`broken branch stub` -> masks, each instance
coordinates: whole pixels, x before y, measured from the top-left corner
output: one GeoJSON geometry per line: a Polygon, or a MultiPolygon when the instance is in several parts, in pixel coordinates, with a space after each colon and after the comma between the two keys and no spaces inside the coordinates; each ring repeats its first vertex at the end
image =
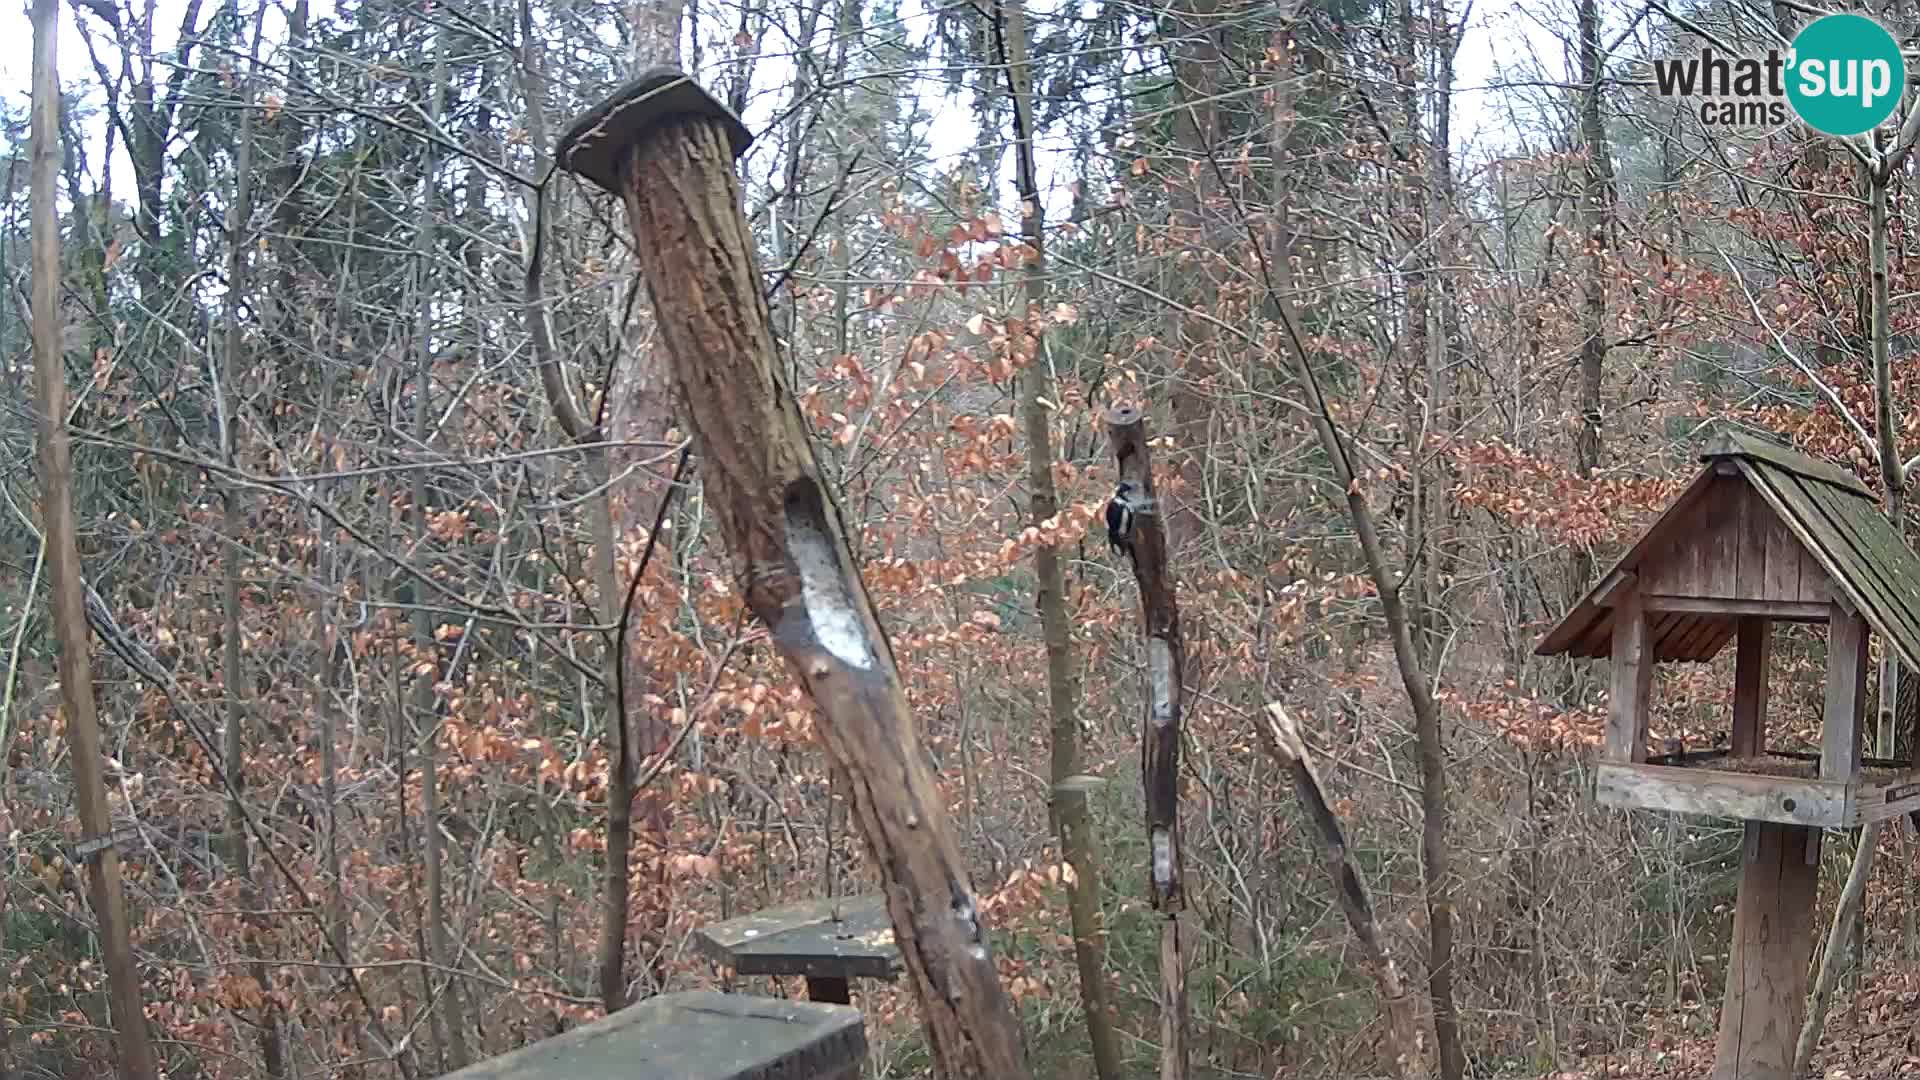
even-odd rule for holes
{"type": "Polygon", "coordinates": [[[656,68],[572,125],[556,158],[623,196],[670,375],[698,450],[703,481],[752,609],[816,703],[828,752],[849,777],[855,813],[878,869],[902,962],[919,1003],[937,1069],[948,1077],[1028,1078],[1022,1035],[997,974],[967,875],[908,708],[892,652],[853,559],[839,511],[823,483],[798,403],[779,377],[770,319],[732,164],[745,135],[736,118],[676,71],[656,68]]]}
{"type": "Polygon", "coordinates": [[[1267,724],[1260,731],[1268,750],[1291,776],[1298,800],[1320,836],[1326,868],[1340,907],[1360,945],[1363,958],[1374,979],[1388,1020],[1387,1040],[1396,1075],[1407,1080],[1422,1080],[1431,1075],[1432,1063],[1416,1013],[1414,998],[1409,994],[1386,939],[1381,935],[1365,882],[1349,854],[1342,824],[1330,805],[1310,753],[1293,719],[1277,701],[1265,705],[1267,724]]]}

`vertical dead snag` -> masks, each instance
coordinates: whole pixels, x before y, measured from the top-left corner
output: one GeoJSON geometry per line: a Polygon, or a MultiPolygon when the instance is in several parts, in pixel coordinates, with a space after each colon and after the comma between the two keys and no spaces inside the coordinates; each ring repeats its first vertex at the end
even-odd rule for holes
{"type": "Polygon", "coordinates": [[[792,388],[780,384],[770,320],[732,162],[751,138],[733,114],[677,70],[655,67],[572,124],[556,149],[559,164],[624,197],[641,270],[700,459],[705,486],[752,608],[818,706],[828,751],[849,776],[853,806],[878,868],[901,956],[920,1006],[937,1069],[948,1077],[1028,1078],[1021,1032],[999,980],[966,872],[904,696],[893,655],[855,565],[838,509],[825,489],[792,388]]]}
{"type": "Polygon", "coordinates": [[[1142,773],[1149,847],[1149,893],[1154,909],[1163,916],[1161,959],[1162,995],[1162,1079],[1173,1080],[1187,1076],[1185,961],[1179,916],[1185,905],[1179,823],[1179,763],[1184,655],[1164,524],[1158,509],[1143,416],[1137,409],[1120,405],[1107,412],[1108,433],[1118,469],[1118,500],[1130,519],[1128,550],[1140,593],[1150,696],[1141,735],[1142,773]]]}
{"type": "Polygon", "coordinates": [[[1394,1060],[1395,1075],[1407,1079],[1431,1075],[1414,1000],[1406,991],[1400,972],[1378,927],[1368,890],[1348,851],[1341,823],[1326,799],[1314,763],[1293,719],[1278,702],[1266,704],[1267,725],[1260,731],[1269,751],[1291,776],[1298,799],[1320,837],[1333,890],[1377,986],[1388,1021],[1388,1049],[1394,1060]]]}

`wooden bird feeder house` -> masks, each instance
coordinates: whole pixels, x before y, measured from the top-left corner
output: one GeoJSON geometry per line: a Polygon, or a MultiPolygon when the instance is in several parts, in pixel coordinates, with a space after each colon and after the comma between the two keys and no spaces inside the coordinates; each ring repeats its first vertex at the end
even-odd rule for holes
{"type": "Polygon", "coordinates": [[[1713,1080],[1788,1080],[1804,1003],[1812,941],[1820,829],[1855,827],[1920,808],[1920,773],[1909,764],[1863,756],[1869,637],[1875,633],[1909,673],[1920,668],[1920,565],[1865,484],[1833,465],[1754,438],[1724,433],[1701,455],[1705,466],[1683,493],[1538,645],[1537,654],[1607,659],[1612,674],[1606,735],[1595,777],[1595,798],[1605,805],[1742,819],[1747,824],[1743,868],[1713,1080]],[[1652,666],[1663,661],[1710,661],[1731,641],[1736,649],[1731,733],[1723,747],[1648,753],[1652,666]],[[1817,752],[1770,748],[1767,725],[1769,649],[1775,622],[1825,624],[1827,641],[1822,722],[1817,752]]]}

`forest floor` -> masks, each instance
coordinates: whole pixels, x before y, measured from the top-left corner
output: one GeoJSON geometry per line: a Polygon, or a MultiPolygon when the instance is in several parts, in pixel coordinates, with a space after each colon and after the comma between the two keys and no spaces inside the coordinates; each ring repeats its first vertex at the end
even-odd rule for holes
{"type": "MultiPolygon", "coordinates": [[[[1843,993],[1835,1002],[1809,1076],[1818,1080],[1879,1080],[1896,1077],[1920,1077],[1920,971],[1909,965],[1885,963],[1866,975],[1856,993],[1843,993]]],[[[1692,1034],[1701,1027],[1697,1018],[1677,1018],[1666,1032],[1657,1027],[1647,1045],[1634,1051],[1588,1060],[1576,1068],[1557,1072],[1542,1080],[1707,1080],[1712,1070],[1715,1036],[1692,1034]]]]}

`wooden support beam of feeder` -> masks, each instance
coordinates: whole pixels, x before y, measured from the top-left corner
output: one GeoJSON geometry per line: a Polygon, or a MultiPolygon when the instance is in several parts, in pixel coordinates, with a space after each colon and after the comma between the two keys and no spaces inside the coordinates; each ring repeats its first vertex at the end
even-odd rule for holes
{"type": "Polygon", "coordinates": [[[1820,777],[1829,780],[1850,780],[1856,777],[1862,763],[1863,744],[1861,737],[1867,670],[1867,624],[1861,616],[1836,603],[1832,608],[1829,624],[1827,666],[1822,732],[1820,777]]]}
{"type": "Polygon", "coordinates": [[[1817,857],[1821,834],[1818,829],[1748,820],[1732,943],[1712,1080],[1790,1080],[1796,1040],[1804,1017],[1818,878],[1817,857]]]}
{"type": "Polygon", "coordinates": [[[601,1019],[445,1076],[442,1080],[859,1080],[867,1049],[862,1013],[849,1007],[711,992],[687,992],[657,996],[601,1019]]]}
{"type": "Polygon", "coordinates": [[[1649,698],[1654,657],[1647,618],[1637,594],[1629,593],[1616,602],[1611,653],[1611,683],[1605,753],[1608,761],[1637,764],[1646,760],[1649,698]]]}
{"type": "Polygon", "coordinates": [[[733,164],[748,138],[737,117],[676,69],[658,67],[643,74],[568,128],[555,160],[623,197],[636,243],[634,255],[655,311],[662,353],[696,447],[706,494],[730,551],[746,601],[815,703],[828,753],[849,777],[853,808],[879,873],[898,947],[922,1016],[935,1067],[947,1077],[1030,1077],[1020,1028],[997,975],[984,921],[906,701],[893,654],[859,573],[838,506],[824,483],[792,388],[782,384],[767,302],[733,164]]]}
{"type": "Polygon", "coordinates": [[[1766,744],[1767,676],[1771,655],[1771,621],[1764,617],[1744,616],[1739,619],[1736,636],[1735,688],[1730,751],[1734,757],[1753,757],[1763,752],[1766,744]]]}

